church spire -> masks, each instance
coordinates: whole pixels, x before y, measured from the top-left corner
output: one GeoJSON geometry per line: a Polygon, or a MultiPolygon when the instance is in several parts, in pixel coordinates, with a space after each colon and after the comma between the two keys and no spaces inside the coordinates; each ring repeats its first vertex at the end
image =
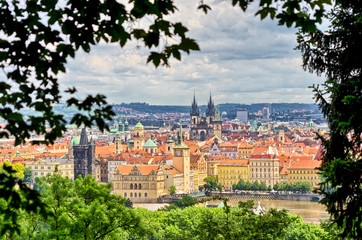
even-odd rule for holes
{"type": "Polygon", "coordinates": [[[88,140],[85,128],[82,128],[80,139],[79,145],[84,145],[82,146],[87,145],[88,145],[88,140]]]}
{"type": "Polygon", "coordinates": [[[191,108],[191,115],[196,116],[200,115],[199,114],[198,106],[197,105],[196,100],[195,93],[194,91],[194,96],[191,108]]]}
{"type": "Polygon", "coordinates": [[[207,116],[213,116],[214,114],[214,102],[212,100],[211,89],[210,91],[210,98],[207,106],[206,113],[207,116]]]}

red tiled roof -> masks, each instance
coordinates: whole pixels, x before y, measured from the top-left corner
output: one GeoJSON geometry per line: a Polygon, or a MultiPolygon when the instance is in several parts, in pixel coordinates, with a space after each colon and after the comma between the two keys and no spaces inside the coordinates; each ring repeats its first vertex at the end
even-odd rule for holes
{"type": "Polygon", "coordinates": [[[132,169],[134,169],[134,167],[137,167],[143,176],[144,175],[149,175],[153,169],[156,172],[158,172],[160,166],[158,165],[120,165],[122,166],[118,166],[117,169],[121,174],[125,175],[129,175],[132,169]]]}
{"type": "Polygon", "coordinates": [[[289,169],[313,169],[317,168],[321,166],[321,161],[317,160],[302,160],[293,164],[289,169]]]}
{"type": "Polygon", "coordinates": [[[249,165],[249,161],[246,159],[231,159],[233,160],[228,160],[224,161],[217,165],[220,166],[234,166],[236,167],[247,166],[249,165]]]}
{"type": "Polygon", "coordinates": [[[268,154],[266,155],[251,155],[250,158],[256,158],[260,159],[261,158],[266,158],[270,159],[274,158],[274,155],[268,154]]]}

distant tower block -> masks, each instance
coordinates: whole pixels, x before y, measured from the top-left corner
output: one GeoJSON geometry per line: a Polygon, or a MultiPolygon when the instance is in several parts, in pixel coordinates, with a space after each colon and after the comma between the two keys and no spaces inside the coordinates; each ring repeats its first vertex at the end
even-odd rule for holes
{"type": "Polygon", "coordinates": [[[242,123],[247,123],[248,121],[248,113],[247,109],[237,109],[237,116],[236,118],[242,123]]]}

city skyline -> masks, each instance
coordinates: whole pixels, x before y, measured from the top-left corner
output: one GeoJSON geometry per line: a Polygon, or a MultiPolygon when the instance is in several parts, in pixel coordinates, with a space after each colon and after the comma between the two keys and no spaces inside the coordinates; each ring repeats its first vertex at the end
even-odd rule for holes
{"type": "Polygon", "coordinates": [[[60,86],[64,90],[71,86],[75,86],[78,90],[77,96],[81,97],[88,93],[92,94],[101,93],[106,95],[109,103],[145,102],[158,105],[190,105],[195,91],[197,101],[201,103],[206,102],[211,90],[215,104],[230,102],[243,103],[247,104],[268,102],[283,103],[314,103],[312,90],[307,87],[324,81],[320,78],[303,71],[300,53],[292,49],[296,46],[295,29],[278,26],[276,22],[268,19],[261,21],[259,17],[255,17],[255,5],[244,14],[238,7],[232,7],[230,3],[216,1],[208,2],[213,10],[206,15],[196,7],[198,2],[190,1],[176,1],[179,11],[169,19],[183,22],[189,29],[189,36],[196,39],[202,51],[182,56],[182,61],[171,60],[171,68],[161,67],[156,68],[151,64],[146,64],[149,51],[142,47],[138,49],[138,43],[134,41],[122,49],[118,45],[102,43],[98,46],[94,46],[89,54],[79,51],[74,59],[70,60],[67,65],[67,73],[60,75],[60,86]]]}

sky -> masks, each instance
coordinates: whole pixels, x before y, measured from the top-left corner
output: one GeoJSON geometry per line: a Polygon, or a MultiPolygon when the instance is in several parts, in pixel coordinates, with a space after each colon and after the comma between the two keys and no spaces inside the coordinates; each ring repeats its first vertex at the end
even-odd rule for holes
{"type": "Polygon", "coordinates": [[[239,103],[243,104],[260,103],[314,103],[312,90],[308,86],[323,82],[323,79],[304,71],[301,66],[302,62],[300,52],[292,49],[297,45],[296,40],[295,29],[289,29],[284,26],[278,26],[276,22],[268,19],[261,21],[259,16],[255,18],[256,9],[254,5],[245,13],[238,8],[231,5],[231,1],[216,1],[210,0],[204,1],[213,8],[207,15],[197,8],[199,1],[191,0],[175,0],[179,11],[169,19],[176,21],[181,21],[189,30],[188,36],[196,39],[201,49],[201,52],[193,52],[189,55],[183,54],[182,61],[172,60],[170,68],[160,67],[156,69],[154,65],[146,63],[149,50],[144,48],[138,49],[137,42],[132,42],[122,49],[119,45],[102,43],[92,48],[91,53],[77,52],[75,59],[70,60],[66,66],[68,72],[59,76],[60,86],[64,90],[71,86],[75,86],[78,91],[77,96],[82,97],[87,94],[101,93],[107,96],[109,103],[145,102],[160,105],[190,105],[194,94],[199,105],[206,105],[211,91],[215,104],[228,103],[239,103]]]}

